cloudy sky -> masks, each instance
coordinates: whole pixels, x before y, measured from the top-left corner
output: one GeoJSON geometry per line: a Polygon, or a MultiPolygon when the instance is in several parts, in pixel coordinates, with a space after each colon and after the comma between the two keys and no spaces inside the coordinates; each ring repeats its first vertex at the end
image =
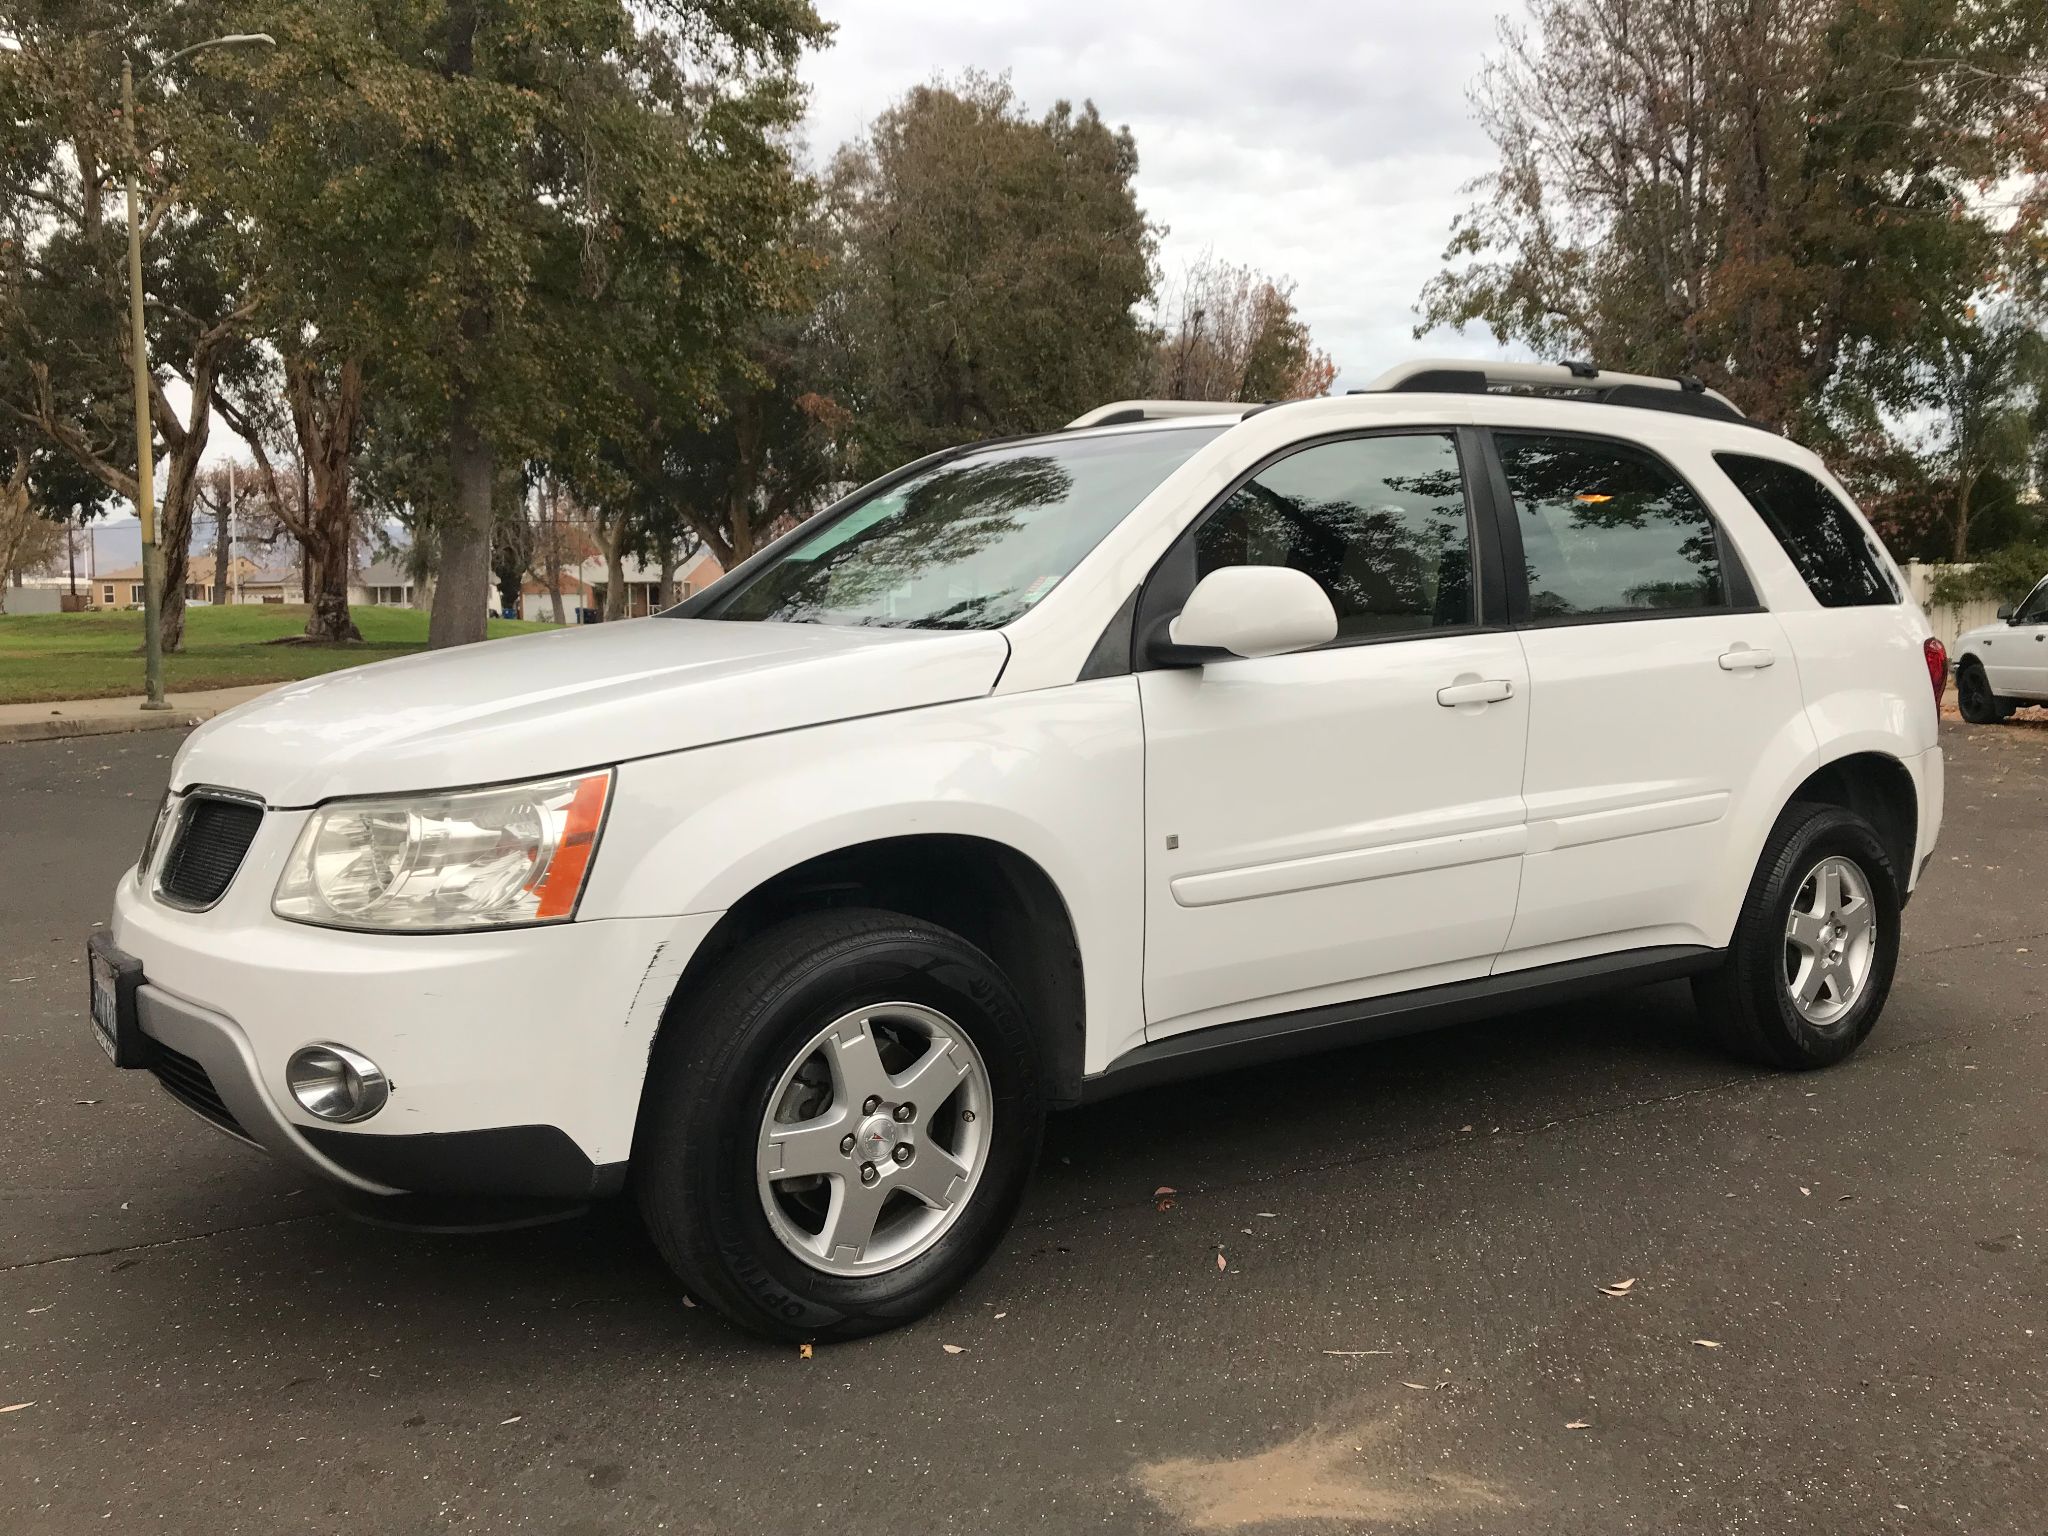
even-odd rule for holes
{"type": "MultiPolygon", "coordinates": [[[[811,144],[821,159],[912,85],[971,67],[1008,75],[1027,108],[1040,113],[1061,98],[1093,100],[1107,120],[1131,127],[1139,147],[1139,200],[1154,221],[1169,226],[1161,260],[1168,278],[1204,251],[1298,281],[1297,301],[1317,340],[1341,366],[1338,388],[1362,384],[1391,363],[1416,354],[1414,301],[1438,265],[1451,217],[1468,202],[1458,188],[1493,164],[1489,146],[1473,120],[1465,92],[1494,43],[1496,15],[1521,11],[1517,0],[882,0],[819,0],[819,10],[839,27],[834,45],[810,62],[811,144]]],[[[1430,338],[1430,351],[1481,354],[1491,339],[1479,333],[1430,338]]]]}

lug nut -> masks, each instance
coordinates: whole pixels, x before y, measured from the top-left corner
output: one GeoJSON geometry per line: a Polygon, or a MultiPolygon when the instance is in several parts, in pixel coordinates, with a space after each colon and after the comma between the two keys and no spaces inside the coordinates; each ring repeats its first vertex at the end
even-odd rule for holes
{"type": "Polygon", "coordinates": [[[908,1103],[898,1104],[894,1111],[894,1119],[898,1122],[906,1123],[912,1120],[915,1115],[914,1105],[908,1103]]]}
{"type": "Polygon", "coordinates": [[[961,1115],[962,1122],[973,1122],[976,1118],[975,1113],[971,1110],[964,1110],[961,1115]]]}
{"type": "Polygon", "coordinates": [[[911,1160],[913,1153],[912,1147],[906,1143],[896,1146],[893,1155],[895,1162],[899,1164],[906,1164],[911,1160]]]}
{"type": "Polygon", "coordinates": [[[878,1096],[871,1095],[864,1100],[863,1113],[871,1115],[876,1112],[881,1102],[878,1096]]]}
{"type": "Polygon", "coordinates": [[[878,1177],[878,1171],[872,1162],[863,1162],[860,1176],[863,1184],[872,1184],[878,1177]]]}
{"type": "Polygon", "coordinates": [[[854,1150],[855,1142],[855,1137],[850,1133],[841,1140],[840,1148],[843,1155],[850,1156],[854,1150]]]}

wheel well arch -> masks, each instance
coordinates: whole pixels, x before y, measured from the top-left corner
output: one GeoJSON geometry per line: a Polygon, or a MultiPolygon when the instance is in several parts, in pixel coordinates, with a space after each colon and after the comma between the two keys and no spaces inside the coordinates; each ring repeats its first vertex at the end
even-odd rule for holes
{"type": "Polygon", "coordinates": [[[1036,861],[1006,844],[974,835],[914,833],[855,844],[806,859],[759,883],[726,911],[692,955],[676,982],[659,1030],[666,1032],[678,1016],[680,1000],[700,993],[706,978],[747,940],[789,917],[831,906],[882,908],[946,927],[984,951],[1012,981],[1044,1046],[1050,1098],[1053,1103],[1078,1102],[1083,1072],[1086,1022],[1081,951],[1071,912],[1056,883],[1036,861]]]}
{"type": "Polygon", "coordinates": [[[1814,771],[1793,791],[1789,801],[1838,805],[1864,818],[1876,829],[1895,868],[1902,898],[1910,882],[1918,834],[1918,796],[1911,773],[1898,758],[1876,751],[1862,751],[1830,761],[1814,771]]]}

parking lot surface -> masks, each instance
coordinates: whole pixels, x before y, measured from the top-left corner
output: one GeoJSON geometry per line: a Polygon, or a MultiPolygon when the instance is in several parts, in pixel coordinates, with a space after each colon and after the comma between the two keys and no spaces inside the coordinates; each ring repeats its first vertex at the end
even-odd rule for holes
{"type": "Polygon", "coordinates": [[[1729,1062],[1701,1037],[1688,991],[1672,985],[1134,1096],[1056,1118],[1021,1225],[964,1294],[910,1329],[814,1354],[746,1339],[683,1299],[622,1205],[542,1230],[437,1238],[371,1229],[329,1212],[317,1191],[188,1115],[142,1074],[113,1072],[86,1031],[82,943],[140,844],[178,737],[168,732],[0,748],[0,1410],[0,1532],[156,1531],[943,1532],[2017,1532],[2048,1527],[2048,729],[1950,727],[1945,839],[1906,920],[1905,959],[1880,1029],[1850,1064],[1817,1076],[1763,1074],[1729,1062]]]}

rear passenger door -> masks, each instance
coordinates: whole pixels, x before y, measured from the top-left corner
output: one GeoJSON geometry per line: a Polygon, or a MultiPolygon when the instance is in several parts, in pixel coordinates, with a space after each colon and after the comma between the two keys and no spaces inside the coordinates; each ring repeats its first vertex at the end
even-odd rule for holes
{"type": "Polygon", "coordinates": [[[1497,972],[1620,950],[1725,944],[1714,891],[1726,863],[1727,823],[1769,753],[1790,735],[1810,739],[1796,666],[1777,622],[1758,606],[1741,562],[1700,496],[1659,456],[1636,444],[1590,435],[1500,429],[1491,434],[1493,480],[1514,609],[1530,674],[1528,738],[1523,787],[1530,827],[1515,920],[1497,972]]]}

